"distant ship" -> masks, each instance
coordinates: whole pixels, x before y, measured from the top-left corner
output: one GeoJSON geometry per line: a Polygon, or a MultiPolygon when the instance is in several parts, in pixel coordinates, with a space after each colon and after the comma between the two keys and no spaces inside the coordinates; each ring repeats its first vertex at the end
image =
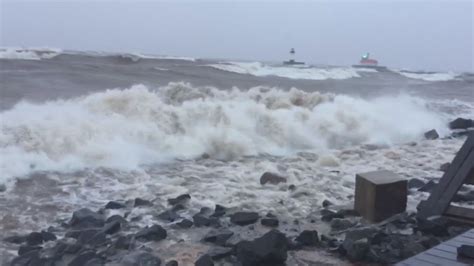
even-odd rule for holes
{"type": "Polygon", "coordinates": [[[303,65],[306,63],[302,62],[295,61],[294,57],[295,55],[295,49],[293,48],[291,48],[290,53],[291,58],[287,61],[284,61],[283,64],[286,65],[303,65]]]}
{"type": "Polygon", "coordinates": [[[366,68],[379,70],[384,71],[388,70],[387,69],[387,67],[378,65],[378,61],[374,59],[369,58],[371,54],[367,53],[363,55],[358,65],[352,65],[352,67],[357,68],[366,68]]]}

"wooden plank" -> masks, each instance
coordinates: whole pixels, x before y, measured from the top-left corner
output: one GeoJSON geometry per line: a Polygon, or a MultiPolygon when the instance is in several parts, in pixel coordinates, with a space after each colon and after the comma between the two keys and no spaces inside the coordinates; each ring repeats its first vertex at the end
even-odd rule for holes
{"type": "Polygon", "coordinates": [[[422,253],[418,255],[417,254],[416,258],[424,261],[439,265],[449,265],[456,266],[467,265],[464,263],[459,263],[459,262],[448,259],[440,258],[442,257],[434,256],[429,254],[423,253],[422,253]]]}
{"type": "Polygon", "coordinates": [[[471,219],[473,219],[474,221],[474,209],[465,207],[462,207],[450,205],[447,209],[445,213],[447,215],[464,218],[471,219]]]}
{"type": "Polygon", "coordinates": [[[459,235],[461,236],[458,236],[454,239],[457,240],[463,240],[461,241],[467,242],[471,245],[474,245],[474,239],[472,238],[465,237],[464,235],[459,235]]]}
{"type": "Polygon", "coordinates": [[[438,183],[434,188],[429,197],[427,201],[420,203],[420,207],[418,215],[425,218],[435,215],[442,215],[448,206],[450,201],[454,195],[452,191],[455,189],[455,194],[461,185],[458,185],[459,181],[455,179],[463,177],[459,175],[459,170],[466,160],[470,153],[471,155],[474,148],[474,133],[471,133],[451,163],[450,166],[438,183]],[[451,191],[449,198],[447,205],[445,201],[439,202],[443,197],[448,189],[451,191]]]}
{"type": "MultiPolygon", "coordinates": [[[[413,259],[407,260],[406,259],[405,265],[416,266],[430,266],[437,265],[435,264],[421,260],[419,260],[414,257],[413,259]]],[[[402,265],[400,264],[395,264],[398,265],[402,265]]]]}
{"type": "Polygon", "coordinates": [[[444,251],[436,249],[430,249],[424,252],[424,253],[439,257],[446,258],[444,259],[449,259],[455,261],[457,260],[457,253],[447,252],[449,251],[444,251]]]}
{"type": "Polygon", "coordinates": [[[441,214],[444,213],[449,206],[453,197],[457,193],[459,189],[467,179],[470,176],[474,173],[474,152],[471,151],[469,155],[458,170],[453,178],[449,184],[449,186],[444,192],[439,199],[436,205],[434,206],[435,210],[441,214]]]}

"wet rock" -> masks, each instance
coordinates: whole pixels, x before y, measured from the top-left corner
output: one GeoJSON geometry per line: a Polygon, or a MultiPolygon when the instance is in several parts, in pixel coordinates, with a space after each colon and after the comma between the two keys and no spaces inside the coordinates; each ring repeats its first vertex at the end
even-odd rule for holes
{"type": "Polygon", "coordinates": [[[472,228],[468,226],[449,226],[448,229],[448,233],[450,237],[454,237],[459,235],[465,232],[470,229],[472,228]]]}
{"type": "Polygon", "coordinates": [[[90,209],[84,208],[74,212],[72,218],[69,223],[72,227],[77,228],[81,228],[102,227],[104,224],[104,218],[102,215],[92,211],[90,209]]]}
{"type": "Polygon", "coordinates": [[[5,184],[0,184],[0,192],[5,192],[6,190],[7,189],[5,184]]]}
{"type": "Polygon", "coordinates": [[[445,218],[441,217],[433,219],[419,219],[418,222],[416,230],[420,231],[426,234],[430,234],[436,236],[448,236],[448,222],[445,218]]]}
{"type": "Polygon", "coordinates": [[[335,218],[331,220],[331,224],[330,225],[332,229],[338,231],[347,229],[353,226],[354,225],[350,220],[346,219],[335,218]]]}
{"type": "Polygon", "coordinates": [[[422,244],[425,249],[429,249],[441,243],[441,241],[434,237],[426,236],[425,236],[420,239],[420,244],[422,244]]]}
{"type": "Polygon", "coordinates": [[[116,233],[120,231],[121,229],[122,224],[119,220],[115,220],[105,224],[103,229],[102,230],[103,233],[105,234],[109,234],[111,235],[116,233]]]}
{"type": "Polygon", "coordinates": [[[360,214],[357,210],[351,209],[342,209],[337,211],[337,214],[344,216],[342,217],[351,216],[356,216],[356,217],[360,216],[360,214]]]}
{"type": "Polygon", "coordinates": [[[333,205],[333,203],[326,199],[322,202],[322,206],[325,208],[327,208],[329,206],[333,205]]]}
{"type": "Polygon", "coordinates": [[[224,229],[220,230],[212,230],[205,235],[203,239],[203,241],[213,243],[219,245],[225,245],[226,241],[234,234],[233,232],[227,229],[224,229]]]}
{"type": "Polygon", "coordinates": [[[113,215],[109,217],[105,222],[105,224],[111,223],[112,222],[117,221],[122,225],[128,224],[127,223],[127,221],[122,216],[118,215],[113,215]]]}
{"type": "Polygon", "coordinates": [[[213,259],[211,260],[219,260],[228,257],[232,255],[233,250],[232,248],[224,247],[214,247],[210,249],[207,254],[213,259]]]}
{"type": "Polygon", "coordinates": [[[304,246],[316,246],[319,242],[318,232],[315,230],[304,230],[304,231],[300,233],[298,237],[295,239],[296,241],[304,246]]]}
{"type": "Polygon", "coordinates": [[[137,240],[144,241],[159,241],[164,239],[167,237],[167,233],[165,229],[164,229],[159,225],[154,224],[150,227],[148,227],[139,231],[135,236],[137,240]]]}
{"type": "Polygon", "coordinates": [[[203,215],[199,213],[193,216],[193,221],[195,226],[198,227],[209,226],[211,224],[211,220],[203,215]]]}
{"type": "Polygon", "coordinates": [[[474,259],[474,246],[472,245],[461,245],[461,246],[457,248],[457,253],[459,256],[466,257],[474,259]]]}
{"type": "Polygon", "coordinates": [[[94,246],[98,246],[104,244],[106,241],[106,237],[104,233],[99,230],[95,229],[89,229],[82,231],[78,237],[77,242],[80,244],[86,244],[94,246]]]}
{"type": "Polygon", "coordinates": [[[147,206],[153,206],[153,203],[150,201],[139,198],[135,198],[134,203],[134,207],[147,206]]]}
{"type": "Polygon", "coordinates": [[[450,166],[452,164],[448,162],[446,163],[445,163],[441,165],[439,170],[443,172],[446,172],[450,166]]]}
{"type": "Polygon", "coordinates": [[[34,250],[29,252],[15,258],[11,261],[10,265],[13,266],[20,266],[35,265],[34,262],[35,261],[39,260],[39,257],[40,255],[38,250],[34,250]]]}
{"type": "Polygon", "coordinates": [[[331,210],[326,209],[322,209],[324,210],[321,210],[321,216],[322,214],[321,220],[327,222],[328,222],[335,218],[344,218],[344,215],[335,212],[331,210]]]}
{"type": "Polygon", "coordinates": [[[211,216],[214,217],[222,217],[226,212],[226,208],[224,206],[217,204],[216,204],[214,212],[211,216]]]}
{"type": "Polygon", "coordinates": [[[261,224],[268,227],[278,227],[279,225],[279,220],[275,218],[262,218],[261,220],[261,224]]]}
{"type": "Polygon", "coordinates": [[[437,183],[432,180],[430,180],[430,181],[420,188],[419,187],[418,191],[427,192],[431,192],[437,184],[437,183]]]}
{"type": "Polygon", "coordinates": [[[242,226],[253,224],[259,219],[259,217],[258,213],[254,212],[237,212],[233,214],[232,214],[230,218],[230,221],[235,224],[242,226]]]}
{"type": "Polygon", "coordinates": [[[425,184],[426,183],[422,180],[417,178],[413,178],[408,181],[408,188],[411,189],[420,188],[424,186],[425,184]]]}
{"type": "Polygon", "coordinates": [[[115,248],[120,249],[128,250],[134,246],[134,239],[133,235],[129,235],[125,236],[121,236],[116,240],[114,244],[115,248]]]}
{"type": "Polygon", "coordinates": [[[182,217],[178,215],[178,214],[171,210],[168,210],[161,213],[157,216],[160,219],[169,222],[173,222],[182,218],[182,217]]]}
{"type": "Polygon", "coordinates": [[[432,129],[432,130],[425,132],[424,135],[426,139],[431,140],[438,139],[439,137],[439,135],[435,129],[432,129]]]}
{"type": "Polygon", "coordinates": [[[261,237],[251,241],[241,241],[236,246],[236,256],[243,265],[284,265],[287,259],[288,241],[285,235],[277,230],[273,229],[261,237]]]}
{"type": "Polygon", "coordinates": [[[27,236],[19,235],[13,235],[15,236],[10,236],[3,239],[3,241],[10,243],[19,244],[20,244],[26,241],[27,236]]]}
{"type": "Polygon", "coordinates": [[[213,266],[214,264],[210,255],[206,254],[202,256],[195,262],[195,266],[213,266]]]}
{"type": "Polygon", "coordinates": [[[372,239],[372,240],[379,231],[377,228],[373,227],[364,227],[362,228],[356,228],[348,230],[345,235],[345,240],[349,240],[354,241],[365,238],[372,239]]]}
{"type": "Polygon", "coordinates": [[[193,222],[187,219],[184,219],[179,222],[177,223],[176,224],[177,227],[186,229],[191,227],[193,226],[193,222]]]}
{"type": "Polygon", "coordinates": [[[292,184],[288,186],[288,190],[293,191],[297,188],[296,187],[294,184],[292,184]]]}
{"type": "Polygon", "coordinates": [[[41,233],[39,232],[33,232],[26,236],[26,239],[27,245],[32,246],[34,246],[39,245],[43,243],[43,237],[41,233]]]}
{"type": "Polygon", "coordinates": [[[424,251],[425,251],[425,247],[421,244],[416,242],[407,241],[407,243],[405,243],[401,251],[401,257],[404,258],[412,257],[413,256],[424,251]]]}
{"type": "Polygon", "coordinates": [[[137,251],[127,254],[123,257],[122,258],[120,262],[122,266],[160,266],[161,264],[161,260],[160,258],[149,253],[145,251],[137,251]]]}
{"type": "Polygon", "coordinates": [[[105,263],[103,259],[95,258],[93,259],[88,261],[84,266],[103,266],[105,263]]]}
{"type": "Polygon", "coordinates": [[[42,247],[40,246],[20,246],[18,250],[18,255],[21,256],[29,252],[34,251],[38,251],[42,249],[42,247]]]}
{"type": "Polygon", "coordinates": [[[170,260],[172,261],[168,261],[165,265],[166,266],[178,266],[178,262],[175,260],[170,260]]]}
{"type": "Polygon", "coordinates": [[[94,259],[100,258],[94,251],[90,250],[85,250],[78,255],[74,257],[68,265],[69,266],[82,266],[86,265],[86,263],[94,259]]]}
{"type": "Polygon", "coordinates": [[[471,127],[474,127],[474,122],[472,119],[458,118],[449,123],[449,128],[452,129],[467,129],[471,127]]]}
{"type": "Polygon", "coordinates": [[[118,209],[125,208],[126,206],[126,205],[116,201],[110,201],[105,205],[105,209],[118,209]]]}
{"type": "Polygon", "coordinates": [[[180,195],[175,198],[168,199],[168,203],[171,205],[184,204],[188,202],[191,198],[192,197],[188,194],[183,194],[181,195],[180,195]]]}
{"type": "Polygon", "coordinates": [[[345,240],[342,245],[344,249],[349,260],[354,261],[360,261],[364,259],[368,252],[370,247],[369,242],[367,238],[363,238],[355,241],[349,240],[345,240]]]}
{"type": "Polygon", "coordinates": [[[287,179],[274,173],[266,172],[261,176],[260,180],[260,184],[263,185],[268,183],[272,184],[285,183],[287,182],[287,179]]]}

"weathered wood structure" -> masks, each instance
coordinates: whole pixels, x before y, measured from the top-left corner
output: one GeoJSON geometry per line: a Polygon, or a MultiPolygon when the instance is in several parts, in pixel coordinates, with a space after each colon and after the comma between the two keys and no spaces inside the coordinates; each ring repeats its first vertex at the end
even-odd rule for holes
{"type": "Polygon", "coordinates": [[[463,184],[470,183],[469,181],[474,180],[474,133],[471,133],[461,148],[440,180],[431,193],[428,199],[419,203],[418,210],[418,216],[421,218],[428,218],[434,216],[444,216],[450,219],[468,223],[474,224],[474,209],[470,208],[455,206],[451,205],[451,201],[463,184]]]}

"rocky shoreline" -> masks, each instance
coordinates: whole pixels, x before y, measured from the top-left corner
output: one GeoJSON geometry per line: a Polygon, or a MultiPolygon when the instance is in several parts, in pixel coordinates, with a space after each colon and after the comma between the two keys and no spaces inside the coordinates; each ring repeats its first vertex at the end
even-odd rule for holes
{"type": "MultiPolygon", "coordinates": [[[[428,220],[418,218],[414,212],[398,214],[378,224],[369,224],[359,216],[357,212],[346,206],[337,206],[325,200],[319,210],[305,220],[297,220],[276,214],[251,212],[218,205],[213,209],[204,207],[198,211],[190,209],[188,204],[193,194],[182,194],[174,198],[163,200],[168,207],[164,210],[158,210],[156,202],[140,198],[111,201],[97,211],[85,208],[74,211],[69,219],[55,223],[43,230],[23,235],[12,235],[2,239],[18,252],[10,257],[8,265],[68,265],[72,266],[87,265],[234,265],[325,265],[351,263],[392,264],[430,248],[469,229],[471,227],[453,223],[441,217],[428,220]],[[318,252],[321,256],[312,260],[300,256],[303,251],[318,252]],[[315,230],[317,224],[325,224],[329,230],[315,230]],[[184,252],[170,252],[173,248],[184,252]],[[329,260],[320,261],[323,257],[329,260]]],[[[408,183],[409,193],[430,192],[436,183],[413,178],[408,183]]],[[[260,180],[261,185],[286,183],[285,177],[270,173],[264,173],[260,180]]],[[[474,191],[464,190],[453,200],[457,202],[474,202],[474,191]]],[[[456,131],[453,137],[465,135],[456,131]]],[[[441,170],[446,169],[446,165],[442,165],[441,170]]]]}

